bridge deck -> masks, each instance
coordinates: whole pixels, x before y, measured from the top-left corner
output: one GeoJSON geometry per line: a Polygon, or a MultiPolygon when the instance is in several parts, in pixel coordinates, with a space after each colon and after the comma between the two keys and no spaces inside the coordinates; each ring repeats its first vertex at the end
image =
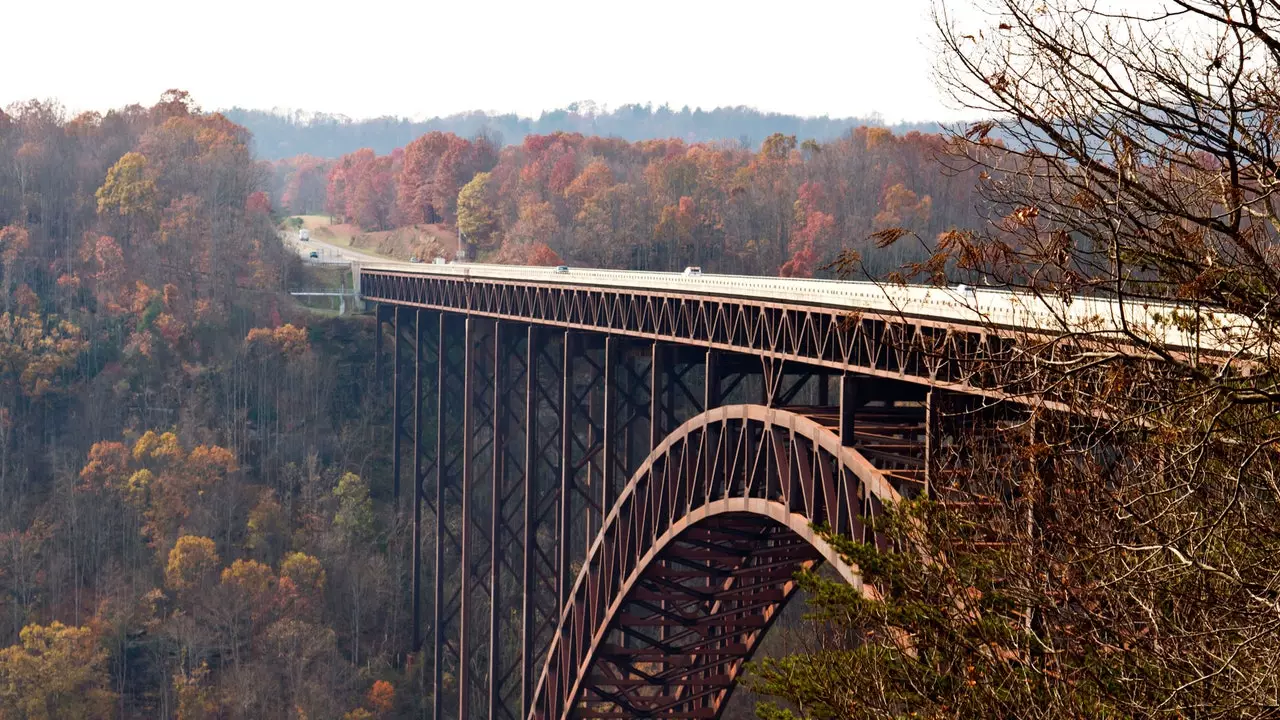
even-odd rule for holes
{"type": "Polygon", "coordinates": [[[526,285],[582,287],[637,293],[670,293],[693,296],[734,298],[944,322],[965,327],[1001,328],[1057,334],[1066,332],[1113,336],[1126,329],[1145,339],[1171,347],[1213,350],[1226,343],[1238,349],[1241,333],[1247,333],[1252,324],[1239,316],[1181,304],[1131,300],[1122,303],[1109,298],[1078,296],[1066,299],[985,287],[948,287],[804,278],[787,278],[667,272],[647,272],[578,268],[558,273],[555,268],[465,263],[442,264],[370,263],[357,265],[358,274],[432,277],[460,281],[526,285]],[[1174,319],[1200,317],[1201,333],[1188,330],[1188,324],[1174,319]]]}

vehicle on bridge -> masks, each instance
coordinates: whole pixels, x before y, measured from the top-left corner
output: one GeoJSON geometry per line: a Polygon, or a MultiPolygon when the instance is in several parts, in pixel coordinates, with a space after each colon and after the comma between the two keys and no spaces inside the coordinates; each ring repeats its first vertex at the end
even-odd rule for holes
{"type": "Polygon", "coordinates": [[[308,257],[312,259],[319,259],[319,252],[314,250],[310,252],[308,257]]]}

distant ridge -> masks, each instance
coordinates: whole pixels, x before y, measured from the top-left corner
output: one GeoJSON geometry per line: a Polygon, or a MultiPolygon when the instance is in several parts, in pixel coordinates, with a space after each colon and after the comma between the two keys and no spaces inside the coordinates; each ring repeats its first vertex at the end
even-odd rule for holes
{"type": "Polygon", "coordinates": [[[404,118],[387,117],[357,121],[340,115],[296,111],[232,109],[223,112],[228,118],[252,131],[256,154],[260,159],[272,160],[305,154],[332,159],[365,147],[384,155],[428,132],[439,130],[467,137],[483,132],[504,144],[519,144],[528,134],[547,134],[559,131],[624,138],[629,141],[676,137],[691,142],[727,141],[753,148],[774,132],[822,142],[845,134],[858,125],[888,127],[895,132],[938,132],[943,128],[936,122],[886,124],[880,116],[840,118],[811,117],[765,112],[743,106],[709,110],[632,104],[605,111],[590,103],[574,103],[567,107],[542,113],[538,119],[476,111],[417,121],[404,118]]]}

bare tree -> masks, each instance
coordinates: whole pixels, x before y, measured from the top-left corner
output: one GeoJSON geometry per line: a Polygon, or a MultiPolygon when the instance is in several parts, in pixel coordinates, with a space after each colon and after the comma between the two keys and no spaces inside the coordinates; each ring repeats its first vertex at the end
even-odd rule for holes
{"type": "MultiPolygon", "coordinates": [[[[1000,285],[1054,318],[1049,333],[1025,333],[998,376],[1009,399],[995,407],[958,406],[951,414],[952,462],[938,501],[906,501],[880,522],[896,541],[892,557],[857,543],[836,540],[883,593],[877,600],[861,598],[810,577],[822,620],[859,639],[840,650],[764,663],[755,683],[807,717],[1191,717],[1272,717],[1280,706],[1280,471],[1276,331],[1280,315],[1280,224],[1275,193],[1280,116],[1280,6],[1273,2],[1174,0],[1141,4],[1052,0],[996,0],[977,9],[940,3],[934,10],[942,49],[938,80],[958,101],[993,118],[956,131],[952,163],[979,170],[988,224],[941,234],[933,243],[934,259],[911,268],[938,280],[958,272],[1000,285]]],[[[761,715],[785,718],[785,711],[766,706],[761,715]]],[[[979,294],[978,311],[998,298],[979,294]]]]}

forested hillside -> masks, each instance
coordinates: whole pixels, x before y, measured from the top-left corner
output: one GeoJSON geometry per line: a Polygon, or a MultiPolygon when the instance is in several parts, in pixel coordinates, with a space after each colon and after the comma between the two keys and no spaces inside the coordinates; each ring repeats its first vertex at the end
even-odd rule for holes
{"type": "Polygon", "coordinates": [[[904,228],[927,238],[977,219],[973,193],[977,173],[948,171],[940,160],[947,147],[943,137],[912,132],[900,137],[883,128],[860,127],[826,144],[775,133],[755,151],[731,144],[687,143],[679,139],[636,142],[571,133],[527,136],[522,144],[500,148],[484,135],[470,139],[433,131],[384,156],[366,148],[331,162],[307,155],[274,162],[274,193],[293,213],[325,212],[371,231],[418,223],[442,223],[459,228],[479,259],[523,264],[533,257],[585,266],[669,270],[697,264],[709,272],[801,276],[818,274],[843,249],[861,250],[869,272],[881,274],[925,257],[922,246],[900,243],[889,250],[874,247],[870,235],[889,227],[904,228]]]}
{"type": "Polygon", "coordinates": [[[57,105],[28,103],[0,112],[0,648],[0,718],[320,718],[384,716],[409,695],[378,679],[404,645],[402,604],[396,583],[405,536],[382,501],[374,504],[364,477],[378,476],[363,395],[370,364],[355,361],[357,340],[370,324],[298,317],[281,293],[296,267],[276,238],[263,172],[250,155],[248,132],[217,114],[201,114],[184,94],[174,92],[157,104],[67,119],[57,105]]]}
{"type": "MultiPolygon", "coordinates": [[[[330,318],[294,305],[285,291],[291,286],[322,281],[285,250],[276,234],[283,212],[329,212],[369,230],[429,222],[459,229],[482,257],[499,261],[663,268],[699,263],[714,271],[812,274],[841,247],[862,245],[871,230],[903,224],[927,236],[972,213],[968,176],[947,176],[935,164],[941,138],[865,127],[825,144],[773,134],[758,149],[670,140],[629,141],[568,133],[529,136],[516,146],[433,131],[386,155],[363,149],[331,162],[303,156],[271,164],[253,158],[250,133],[220,114],[202,112],[183,92],[170,91],[157,104],[69,118],[57,104],[31,102],[0,113],[0,718],[358,718],[414,716],[426,699],[416,663],[407,662],[409,539],[405,509],[390,498],[384,393],[373,388],[373,322],[367,318],[330,318]]],[[[914,252],[867,253],[871,265],[888,269],[914,252]]]]}
{"type": "MultiPolygon", "coordinates": [[[[342,116],[319,113],[281,112],[233,108],[225,113],[228,118],[252,131],[256,153],[264,159],[275,160],[302,154],[332,159],[366,147],[384,155],[429,132],[438,131],[466,137],[484,133],[501,143],[520,144],[529,135],[563,132],[621,138],[630,141],[678,138],[690,143],[728,141],[749,149],[757,149],[766,137],[778,133],[825,142],[834,139],[859,126],[885,126],[879,117],[851,118],[807,117],[765,112],[745,107],[723,107],[710,110],[631,104],[609,111],[587,103],[576,103],[565,108],[544,112],[537,118],[474,111],[419,121],[388,117],[356,121],[342,116]]],[[[900,135],[911,131],[938,132],[937,123],[898,123],[888,128],[900,135]]]]}

